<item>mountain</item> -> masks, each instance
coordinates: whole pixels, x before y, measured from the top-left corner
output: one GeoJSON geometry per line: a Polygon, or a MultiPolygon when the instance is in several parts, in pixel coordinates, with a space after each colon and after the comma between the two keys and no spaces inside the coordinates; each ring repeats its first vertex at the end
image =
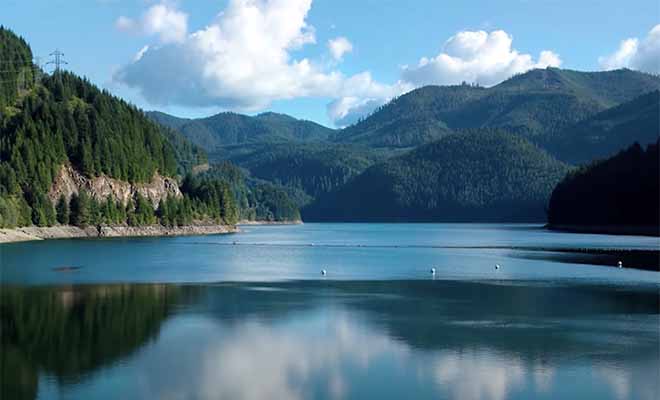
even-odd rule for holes
{"type": "Polygon", "coordinates": [[[372,147],[412,147],[436,140],[452,132],[452,128],[447,125],[446,116],[460,109],[470,102],[482,98],[488,92],[484,88],[467,85],[458,86],[427,86],[412,91],[393,100],[389,103],[381,107],[368,117],[336,133],[333,137],[334,142],[347,143],[356,143],[372,147]]]}
{"type": "Polygon", "coordinates": [[[201,178],[218,179],[229,183],[231,190],[235,197],[238,207],[240,221],[275,221],[280,222],[301,220],[299,206],[291,190],[271,182],[255,179],[247,175],[244,170],[229,162],[223,162],[215,165],[201,174],[201,178]]]}
{"type": "Polygon", "coordinates": [[[207,118],[195,119],[184,119],[158,112],[149,112],[148,115],[154,120],[161,124],[177,130],[194,143],[210,153],[221,151],[223,146],[240,145],[248,145],[258,143],[299,142],[310,142],[323,141],[335,131],[310,121],[296,119],[287,115],[274,113],[265,113],[254,116],[250,116],[228,112],[221,113],[207,118]]]}
{"type": "Polygon", "coordinates": [[[49,226],[56,224],[95,225],[150,225],[160,223],[170,225],[187,225],[195,219],[231,224],[237,219],[236,205],[227,184],[220,181],[209,182],[179,190],[176,178],[177,170],[186,170],[177,161],[177,156],[191,152],[184,158],[192,163],[197,159],[191,144],[183,142],[170,143],[168,136],[177,137],[176,132],[166,132],[137,109],[69,72],[58,72],[44,77],[18,98],[12,107],[20,111],[2,115],[0,128],[0,226],[7,227],[28,225],[49,226]]]}
{"type": "Polygon", "coordinates": [[[398,97],[355,124],[340,130],[334,130],[279,114],[267,113],[253,117],[231,113],[223,113],[204,119],[187,120],[156,113],[149,114],[152,118],[183,133],[186,137],[210,152],[211,161],[229,160],[247,170],[252,178],[269,181],[284,188],[303,210],[306,219],[481,220],[544,220],[543,208],[551,189],[568,167],[563,162],[574,164],[608,156],[635,142],[650,143],[658,137],[658,101],[659,77],[626,69],[600,72],[585,72],[548,68],[528,71],[489,88],[466,84],[451,86],[425,86],[398,97]],[[504,158],[492,159],[492,151],[482,140],[492,140],[494,146],[511,151],[504,158]],[[518,170],[522,164],[548,172],[539,178],[528,170],[518,170]],[[442,172],[454,168],[475,168],[475,174],[453,172],[455,176],[442,172]],[[422,182],[440,180],[443,184],[417,188],[415,180],[422,182]],[[509,185],[513,183],[529,192],[515,196],[509,185]],[[488,160],[495,170],[485,169],[477,160],[488,160]],[[440,151],[439,146],[451,145],[454,153],[440,151]],[[446,160],[424,158],[435,152],[446,160]],[[506,185],[498,193],[494,181],[506,185]],[[471,151],[459,148],[456,141],[460,141],[471,151]]]}
{"type": "Polygon", "coordinates": [[[450,135],[400,156],[372,166],[343,186],[303,210],[305,220],[374,221],[545,221],[545,207],[553,187],[568,172],[568,167],[521,137],[498,131],[473,131],[450,135]]]}
{"type": "Polygon", "coordinates": [[[612,156],[632,143],[637,142],[643,145],[654,143],[660,136],[660,91],[656,90],[638,97],[630,101],[606,110],[569,127],[560,132],[546,147],[560,159],[566,162],[576,164],[586,163],[596,159],[606,158],[612,156]]]}
{"type": "Polygon", "coordinates": [[[539,144],[550,142],[553,136],[564,129],[609,108],[631,100],[645,93],[660,88],[660,77],[626,69],[601,72],[582,72],[549,68],[532,70],[513,77],[491,88],[484,88],[466,85],[438,87],[428,86],[407,93],[380,108],[367,118],[336,133],[332,138],[337,143],[357,143],[372,147],[413,147],[436,140],[457,130],[481,128],[497,128],[525,137],[539,144]]]}
{"type": "Polygon", "coordinates": [[[660,176],[659,141],[648,146],[645,151],[638,143],[608,159],[592,163],[570,173],[553,191],[549,204],[549,223],[554,227],[569,226],[578,227],[578,229],[589,230],[595,227],[651,227],[655,235],[660,234],[660,176]]]}
{"type": "MultiPolygon", "coordinates": [[[[49,226],[57,224],[94,225],[188,225],[194,222],[233,224],[238,220],[240,211],[228,181],[219,177],[187,177],[179,188],[178,175],[191,172],[193,166],[206,160],[206,154],[176,131],[164,128],[145,116],[142,111],[70,72],[58,71],[51,75],[45,75],[25,80],[16,79],[0,80],[0,93],[7,104],[0,108],[0,228],[30,225],[49,226]]],[[[21,60],[31,54],[29,46],[9,30],[1,29],[0,46],[2,53],[21,60]]],[[[30,65],[28,71],[38,71],[38,67],[30,65]]]]}
{"type": "Polygon", "coordinates": [[[250,154],[236,156],[231,158],[232,162],[250,171],[252,176],[288,187],[300,189],[311,199],[316,198],[337,189],[375,163],[386,158],[386,154],[367,148],[349,145],[321,144],[312,143],[308,144],[273,144],[265,145],[250,154]]]}

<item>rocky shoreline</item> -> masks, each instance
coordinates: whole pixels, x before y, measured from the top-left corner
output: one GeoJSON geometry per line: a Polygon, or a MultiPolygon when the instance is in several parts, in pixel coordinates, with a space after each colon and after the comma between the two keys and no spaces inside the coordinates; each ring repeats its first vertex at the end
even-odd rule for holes
{"type": "Polygon", "coordinates": [[[239,221],[237,225],[239,226],[243,225],[247,226],[270,225],[300,225],[304,223],[302,220],[288,221],[255,221],[241,220],[243,221],[239,221]]]}
{"type": "Polygon", "coordinates": [[[127,226],[105,226],[80,228],[75,226],[32,227],[26,227],[11,229],[0,229],[0,243],[6,243],[26,241],[54,239],[83,238],[126,237],[146,237],[169,236],[200,235],[223,234],[240,232],[238,226],[218,225],[192,225],[177,227],[167,227],[159,225],[152,225],[150,226],[135,227],[127,226]]]}

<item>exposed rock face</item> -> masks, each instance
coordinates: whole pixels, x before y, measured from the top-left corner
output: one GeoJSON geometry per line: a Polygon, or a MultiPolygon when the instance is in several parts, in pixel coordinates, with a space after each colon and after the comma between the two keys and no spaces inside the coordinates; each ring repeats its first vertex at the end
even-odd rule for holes
{"type": "Polygon", "coordinates": [[[179,198],[182,196],[177,183],[174,179],[163,177],[156,173],[151,182],[134,184],[108,177],[104,175],[92,178],[87,177],[82,175],[69,165],[63,165],[55,178],[48,195],[51,201],[56,202],[63,194],[68,201],[73,194],[78,194],[81,189],[85,190],[98,201],[104,201],[109,194],[116,200],[120,200],[124,205],[138,193],[150,200],[155,208],[160,200],[165,198],[169,195],[179,198]]]}

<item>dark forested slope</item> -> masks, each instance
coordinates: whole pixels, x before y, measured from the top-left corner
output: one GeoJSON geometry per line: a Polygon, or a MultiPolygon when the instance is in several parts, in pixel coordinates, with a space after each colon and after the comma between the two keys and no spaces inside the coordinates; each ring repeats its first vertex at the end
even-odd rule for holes
{"type": "Polygon", "coordinates": [[[587,163],[593,160],[609,157],[636,142],[646,145],[657,141],[660,134],[660,91],[656,90],[615,107],[608,109],[563,130],[548,142],[546,147],[561,160],[575,164],[587,163]]]}
{"type": "Polygon", "coordinates": [[[470,102],[481,98],[486,95],[487,90],[483,88],[469,85],[460,85],[456,86],[427,86],[412,91],[393,100],[380,108],[366,118],[336,133],[333,137],[334,141],[344,143],[357,143],[373,147],[412,147],[436,140],[452,132],[446,121],[449,115],[456,112],[470,102]]]}
{"type": "MultiPolygon", "coordinates": [[[[60,71],[28,80],[17,86],[18,76],[0,81],[0,91],[6,104],[0,107],[0,227],[31,225],[47,226],[58,223],[79,225],[120,224],[141,225],[160,223],[171,225],[189,224],[194,220],[213,220],[219,223],[234,223],[238,217],[234,198],[226,182],[205,180],[193,185],[181,194],[177,188],[170,190],[157,208],[139,192],[129,199],[120,198],[114,193],[103,198],[80,185],[83,180],[91,181],[97,178],[117,180],[112,185],[149,184],[158,175],[172,179],[178,172],[185,173],[194,164],[205,160],[205,154],[176,132],[166,130],[146,117],[142,111],[69,72],[60,71]],[[53,204],[50,191],[56,178],[61,175],[66,169],[74,179],[67,184],[66,192],[53,204]]],[[[29,46],[9,30],[2,29],[0,35],[0,50],[14,59],[31,62],[31,52],[29,46]]],[[[39,71],[35,66],[30,66],[29,71],[39,71]]]]}
{"type": "Polygon", "coordinates": [[[465,85],[443,87],[429,86],[414,90],[390,102],[365,119],[336,133],[333,137],[336,142],[357,143],[373,147],[412,147],[433,141],[456,130],[480,128],[498,128],[530,139],[542,145],[552,142],[552,137],[563,129],[606,109],[631,100],[645,93],[660,88],[660,78],[636,71],[626,70],[599,72],[582,72],[550,68],[533,70],[513,77],[491,88],[483,88],[465,85]]]}
{"type": "Polygon", "coordinates": [[[659,142],[648,146],[645,151],[638,143],[613,157],[587,165],[569,174],[554,190],[550,199],[548,219],[552,226],[582,226],[584,230],[596,226],[639,226],[654,227],[657,235],[660,222],[660,175],[659,142]]]}
{"type": "Polygon", "coordinates": [[[553,187],[565,174],[568,168],[526,140],[508,133],[488,131],[475,131],[447,136],[437,141],[371,167],[339,189],[324,197],[304,210],[303,217],[309,220],[388,221],[545,221],[545,207],[553,187]]]}
{"type": "Polygon", "coordinates": [[[366,148],[350,145],[337,145],[324,143],[322,144],[276,144],[263,146],[258,150],[248,154],[231,158],[231,161],[249,170],[252,176],[289,187],[300,189],[313,199],[337,189],[370,166],[379,161],[385,159],[385,154],[366,148]]]}

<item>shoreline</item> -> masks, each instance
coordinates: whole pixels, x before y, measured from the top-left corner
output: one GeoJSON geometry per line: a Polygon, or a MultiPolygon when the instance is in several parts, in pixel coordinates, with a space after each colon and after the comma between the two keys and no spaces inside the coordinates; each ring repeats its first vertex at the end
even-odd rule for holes
{"type": "Polygon", "coordinates": [[[594,225],[580,225],[546,224],[545,228],[551,231],[574,233],[593,234],[625,235],[628,236],[643,236],[660,237],[660,228],[657,226],[638,226],[594,225]]]}
{"type": "Polygon", "coordinates": [[[249,226],[272,225],[301,225],[305,223],[301,220],[289,221],[254,221],[242,220],[237,223],[237,226],[249,226]]]}
{"type": "Polygon", "coordinates": [[[137,227],[125,226],[90,226],[83,228],[65,225],[48,227],[37,227],[33,226],[10,229],[0,229],[0,244],[29,241],[59,239],[86,238],[142,237],[181,236],[221,234],[227,234],[240,232],[239,226],[219,225],[190,225],[178,227],[167,227],[159,225],[154,225],[137,227]]]}

